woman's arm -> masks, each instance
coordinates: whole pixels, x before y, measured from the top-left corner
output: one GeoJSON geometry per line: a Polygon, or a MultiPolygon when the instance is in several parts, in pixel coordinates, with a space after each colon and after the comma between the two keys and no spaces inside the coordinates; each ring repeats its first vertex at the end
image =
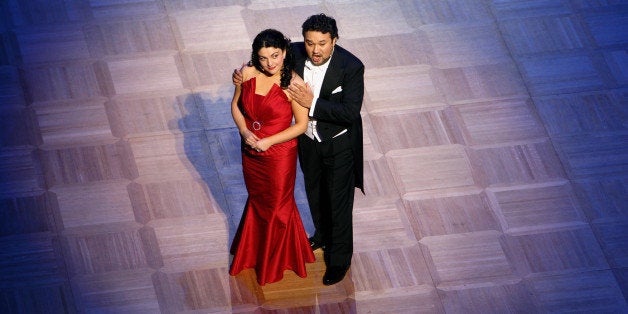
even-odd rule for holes
{"type": "Polygon", "coordinates": [[[242,88],[240,84],[235,86],[234,95],[231,104],[231,111],[233,119],[244,142],[248,145],[252,147],[259,139],[254,133],[247,128],[244,116],[241,111],[239,107],[239,102],[241,95],[242,88]]]}
{"type": "Polygon", "coordinates": [[[236,85],[235,88],[233,98],[231,104],[231,111],[233,119],[241,135],[246,129],[247,129],[244,117],[238,105],[240,96],[241,94],[241,85],[236,85]]]}

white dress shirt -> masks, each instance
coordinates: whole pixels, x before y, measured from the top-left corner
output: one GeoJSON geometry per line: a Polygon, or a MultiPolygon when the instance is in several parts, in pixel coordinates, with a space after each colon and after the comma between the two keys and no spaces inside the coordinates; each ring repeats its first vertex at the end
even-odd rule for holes
{"type": "Polygon", "coordinates": [[[331,57],[327,62],[319,66],[314,65],[309,59],[305,61],[304,74],[304,79],[305,83],[309,84],[313,92],[314,96],[311,106],[309,109],[309,118],[308,127],[305,133],[308,137],[319,142],[322,142],[317,132],[316,127],[317,122],[316,119],[312,118],[315,109],[316,103],[319,97],[321,88],[325,74],[329,65],[331,57]]]}

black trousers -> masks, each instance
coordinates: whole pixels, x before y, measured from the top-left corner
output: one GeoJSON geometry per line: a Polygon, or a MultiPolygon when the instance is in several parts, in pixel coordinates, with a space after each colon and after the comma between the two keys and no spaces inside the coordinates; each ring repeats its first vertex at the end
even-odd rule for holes
{"type": "Polygon", "coordinates": [[[305,135],[299,136],[299,159],[304,178],[305,187],[313,223],[316,229],[314,238],[320,241],[325,247],[324,255],[327,267],[338,266],[345,267],[350,265],[353,252],[353,238],[352,215],[355,187],[354,160],[349,137],[346,133],[335,138],[321,142],[311,139],[305,135]]]}

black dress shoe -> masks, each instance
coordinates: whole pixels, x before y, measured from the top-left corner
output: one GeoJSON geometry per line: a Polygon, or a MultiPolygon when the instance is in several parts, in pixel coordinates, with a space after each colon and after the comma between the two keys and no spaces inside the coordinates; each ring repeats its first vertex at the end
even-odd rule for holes
{"type": "Polygon", "coordinates": [[[344,277],[349,268],[347,265],[347,267],[331,266],[332,267],[328,267],[323,277],[323,284],[327,286],[335,284],[341,281],[344,277]]]}
{"type": "Polygon", "coordinates": [[[325,246],[324,246],[320,243],[321,242],[316,240],[312,237],[309,238],[309,243],[311,247],[312,251],[314,251],[320,248],[325,249],[325,246]]]}

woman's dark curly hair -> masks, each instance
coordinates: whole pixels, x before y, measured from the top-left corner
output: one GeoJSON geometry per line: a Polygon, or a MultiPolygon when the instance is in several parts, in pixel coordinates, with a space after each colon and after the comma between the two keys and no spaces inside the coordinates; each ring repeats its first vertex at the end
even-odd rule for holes
{"type": "Polygon", "coordinates": [[[260,32],[253,41],[252,46],[251,60],[252,64],[258,71],[263,72],[263,68],[259,59],[259,50],[263,48],[267,48],[271,47],[280,49],[286,52],[286,56],[284,59],[284,63],[281,71],[280,84],[281,88],[285,89],[289,86],[292,76],[292,72],[294,68],[294,58],[291,50],[290,39],[286,38],[282,33],[274,29],[267,29],[260,32]]]}
{"type": "Polygon", "coordinates": [[[338,30],[335,19],[322,13],[310,16],[302,25],[302,34],[305,38],[305,33],[309,31],[316,31],[320,32],[324,34],[329,33],[331,37],[331,39],[338,38],[338,30]]]}

